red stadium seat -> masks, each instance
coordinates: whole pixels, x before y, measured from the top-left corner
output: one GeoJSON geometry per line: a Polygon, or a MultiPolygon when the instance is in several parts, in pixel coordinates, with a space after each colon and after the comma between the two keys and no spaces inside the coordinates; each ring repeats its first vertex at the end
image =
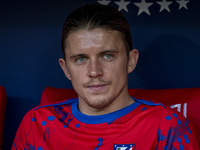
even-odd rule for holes
{"type": "MultiPolygon", "coordinates": [[[[129,91],[130,95],[138,99],[143,99],[150,100],[163,103],[164,104],[169,106],[174,109],[175,109],[180,112],[187,118],[191,121],[196,130],[197,134],[199,138],[198,139],[199,145],[200,143],[200,107],[199,109],[200,103],[200,88],[185,88],[183,89],[129,89],[129,91]]],[[[72,98],[76,98],[77,96],[76,92],[72,89],[64,89],[58,88],[46,87],[42,95],[40,104],[43,105],[55,103],[61,101],[72,98]]]]}
{"type": "Polygon", "coordinates": [[[77,96],[76,92],[72,89],[66,89],[56,88],[50,87],[46,87],[43,92],[42,95],[40,103],[40,105],[47,105],[59,102],[65,100],[65,99],[76,98],[77,96]]]}
{"type": "Polygon", "coordinates": [[[0,150],[2,150],[3,144],[3,135],[4,127],[5,113],[6,107],[7,97],[6,92],[3,86],[0,86],[0,150]]]}

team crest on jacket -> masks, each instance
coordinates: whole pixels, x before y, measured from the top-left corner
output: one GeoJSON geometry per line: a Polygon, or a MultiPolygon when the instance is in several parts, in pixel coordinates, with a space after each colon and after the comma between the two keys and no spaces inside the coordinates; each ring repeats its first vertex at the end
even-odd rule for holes
{"type": "Polygon", "coordinates": [[[135,144],[115,144],[114,146],[114,150],[135,150],[135,144]]]}

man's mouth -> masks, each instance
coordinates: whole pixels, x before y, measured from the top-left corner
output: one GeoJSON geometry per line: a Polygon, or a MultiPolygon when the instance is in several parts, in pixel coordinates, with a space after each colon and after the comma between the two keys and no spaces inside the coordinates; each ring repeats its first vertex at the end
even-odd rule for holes
{"type": "Polygon", "coordinates": [[[100,93],[108,91],[108,87],[111,83],[111,81],[99,80],[100,81],[91,80],[90,81],[84,84],[83,87],[87,89],[88,90],[90,91],[88,92],[95,93],[100,93]]]}
{"type": "Polygon", "coordinates": [[[105,84],[93,84],[95,85],[91,84],[93,85],[89,85],[86,87],[91,88],[98,89],[103,88],[107,85],[105,84]]]}
{"type": "Polygon", "coordinates": [[[91,91],[96,93],[97,92],[101,92],[106,91],[108,84],[89,84],[91,85],[87,85],[87,88],[91,91]]]}

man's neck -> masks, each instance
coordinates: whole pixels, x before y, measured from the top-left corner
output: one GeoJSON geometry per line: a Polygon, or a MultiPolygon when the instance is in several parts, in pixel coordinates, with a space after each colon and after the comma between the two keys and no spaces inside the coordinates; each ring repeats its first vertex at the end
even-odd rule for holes
{"type": "Polygon", "coordinates": [[[87,115],[93,116],[102,115],[117,111],[118,110],[122,109],[134,103],[135,102],[131,97],[128,93],[126,96],[122,96],[117,98],[118,99],[111,101],[113,102],[108,105],[101,108],[99,108],[93,107],[89,105],[84,103],[84,100],[83,102],[81,101],[80,103],[80,97],[79,100],[79,105],[78,107],[80,112],[87,115]]]}

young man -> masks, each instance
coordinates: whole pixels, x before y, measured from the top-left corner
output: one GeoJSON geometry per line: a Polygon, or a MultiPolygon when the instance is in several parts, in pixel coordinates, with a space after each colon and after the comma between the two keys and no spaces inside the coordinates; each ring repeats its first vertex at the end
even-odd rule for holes
{"type": "Polygon", "coordinates": [[[59,59],[60,65],[68,79],[71,80],[73,86],[78,95],[78,99],[72,99],[56,104],[48,106],[41,106],[33,109],[26,114],[17,132],[12,149],[28,149],[45,150],[49,149],[70,150],[76,150],[80,149],[89,150],[148,150],[157,149],[174,150],[179,149],[194,150],[199,149],[193,128],[187,120],[178,113],[163,105],[143,100],[138,100],[132,97],[128,93],[128,73],[132,72],[136,66],[139,55],[137,50],[132,48],[132,41],[131,34],[128,23],[121,13],[114,8],[107,6],[97,4],[93,4],[82,7],[76,10],[69,15],[64,24],[62,34],[62,47],[64,58],[59,59]]]}

